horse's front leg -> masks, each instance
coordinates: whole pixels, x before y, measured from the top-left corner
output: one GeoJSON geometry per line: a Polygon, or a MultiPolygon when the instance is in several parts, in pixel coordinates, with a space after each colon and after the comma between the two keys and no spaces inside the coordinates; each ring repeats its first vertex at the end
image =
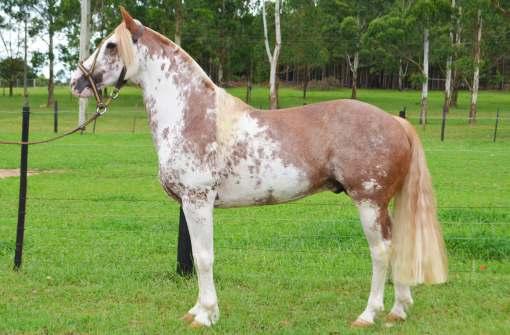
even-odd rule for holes
{"type": "Polygon", "coordinates": [[[213,263],[214,259],[213,242],[213,208],[216,192],[210,191],[206,193],[200,193],[200,196],[187,196],[182,198],[182,206],[186,218],[191,240],[194,260],[198,278],[199,292],[198,299],[196,305],[184,316],[184,320],[190,322],[192,327],[211,326],[219,319],[219,311],[216,292],[213,279],[213,263]]]}

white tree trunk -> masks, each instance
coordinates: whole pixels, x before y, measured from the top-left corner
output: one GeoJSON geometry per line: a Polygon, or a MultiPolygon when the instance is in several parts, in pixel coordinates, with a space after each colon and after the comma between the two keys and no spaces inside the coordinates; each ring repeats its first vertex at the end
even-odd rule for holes
{"type": "Polygon", "coordinates": [[[429,32],[428,28],[425,28],[423,36],[423,47],[424,51],[423,58],[423,74],[422,72],[424,78],[422,86],[421,103],[420,117],[419,124],[426,124],[428,105],[428,93],[429,71],[429,32]]]}
{"type": "Polygon", "coordinates": [[[275,0],[275,46],[272,54],[269,45],[267,26],[266,14],[265,5],[265,0],[263,0],[262,3],[263,24],[264,32],[265,46],[268,59],[270,66],[270,76],[269,80],[270,92],[269,96],[270,100],[270,109],[277,109],[278,107],[277,77],[278,60],[281,48],[281,41],[280,18],[280,0],[275,0]]]}
{"type": "Polygon", "coordinates": [[[477,107],[477,101],[479,86],[479,73],[480,69],[481,49],[482,27],[482,18],[481,9],[478,9],[477,16],[477,30],[474,48],[474,68],[473,83],[471,93],[471,103],[469,117],[469,122],[470,124],[474,123],[476,119],[477,107]]]}
{"type": "MultiPolygon", "coordinates": [[[[445,112],[448,112],[451,103],[452,83],[452,65],[453,57],[451,52],[450,52],[447,58],[446,67],[445,90],[445,107],[444,105],[445,112]]],[[[453,48],[454,40],[453,32],[451,29],[449,34],[450,40],[450,44],[453,48]]],[[[451,3],[452,9],[456,8],[455,7],[455,0],[452,0],[451,3]]]]}
{"type": "MultiPolygon", "coordinates": [[[[81,0],[81,10],[80,33],[80,47],[79,60],[81,61],[86,59],[89,55],[90,33],[90,0],[81,0]]],[[[88,99],[86,98],[79,98],[79,118],[78,123],[79,125],[85,122],[86,118],[86,110],[88,99]]]]}

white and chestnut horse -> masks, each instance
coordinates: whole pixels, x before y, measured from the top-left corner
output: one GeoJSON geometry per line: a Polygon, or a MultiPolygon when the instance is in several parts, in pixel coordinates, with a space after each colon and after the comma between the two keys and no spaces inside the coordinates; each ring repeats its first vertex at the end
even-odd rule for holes
{"type": "MultiPolygon", "coordinates": [[[[373,324],[377,313],[383,310],[383,293],[388,269],[391,265],[396,299],[388,317],[393,320],[406,320],[406,309],[413,303],[410,286],[422,283],[444,283],[447,278],[447,262],[443,238],[436,216],[435,201],[422,145],[413,127],[406,121],[392,116],[373,106],[354,100],[340,100],[266,112],[255,109],[216,86],[193,59],[178,46],[160,34],[144,26],[121,8],[123,21],[82,66],[92,70],[92,76],[99,88],[113,84],[124,71],[126,79],[141,86],[158,158],[161,184],[166,192],[181,203],[188,223],[199,286],[198,301],[183,318],[195,326],[211,326],[219,319],[219,310],[213,276],[213,208],[273,204],[287,202],[321,191],[345,192],[358,207],[362,226],[369,244],[373,266],[372,283],[367,306],[352,325],[367,326],[373,324]],[[387,207],[395,199],[394,211],[391,219],[387,207]]],[[[92,96],[91,85],[81,70],[77,70],[72,76],[71,87],[74,94],[81,97],[92,96]]]]}

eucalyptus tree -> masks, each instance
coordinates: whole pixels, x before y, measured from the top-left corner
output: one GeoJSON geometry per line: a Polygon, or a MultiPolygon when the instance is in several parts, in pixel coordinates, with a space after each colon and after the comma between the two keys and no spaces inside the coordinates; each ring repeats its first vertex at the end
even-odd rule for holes
{"type": "Polygon", "coordinates": [[[363,45],[362,40],[364,39],[371,21],[385,14],[391,4],[389,1],[381,0],[374,0],[370,1],[366,0],[345,0],[344,2],[349,10],[349,15],[343,18],[340,25],[340,36],[348,64],[352,74],[352,87],[351,98],[357,99],[358,73],[360,59],[360,53],[363,45]]]}
{"type": "Polygon", "coordinates": [[[307,90],[310,77],[310,72],[313,68],[325,66],[329,59],[329,55],[323,37],[321,25],[316,22],[323,22],[322,14],[316,2],[312,0],[291,0],[286,3],[288,13],[283,28],[285,39],[285,48],[282,54],[282,61],[288,63],[296,64],[295,72],[302,70],[303,74],[303,99],[306,99],[307,90]]]}
{"type": "MultiPolygon", "coordinates": [[[[91,17],[91,13],[90,0],[80,0],[80,43],[79,60],[82,61],[86,60],[89,56],[91,34],[90,25],[91,17]]],[[[86,119],[86,111],[88,100],[87,98],[79,98],[79,111],[78,124],[80,125],[84,123],[86,119]]]]}
{"type": "Polygon", "coordinates": [[[281,37],[280,14],[280,0],[275,0],[274,15],[275,43],[272,52],[269,45],[268,29],[268,25],[267,25],[265,0],[262,0],[262,14],[264,33],[264,43],[267,55],[268,61],[270,65],[269,87],[269,91],[270,109],[277,109],[278,107],[277,75],[278,62],[280,54],[281,48],[281,37]]]}
{"type": "Polygon", "coordinates": [[[417,28],[423,33],[423,59],[421,68],[422,70],[422,86],[421,103],[419,123],[424,125],[427,121],[428,105],[429,68],[429,61],[430,33],[433,27],[442,27],[440,26],[449,20],[451,9],[449,2],[444,0],[419,0],[412,4],[411,10],[412,14],[416,19],[417,28]]]}

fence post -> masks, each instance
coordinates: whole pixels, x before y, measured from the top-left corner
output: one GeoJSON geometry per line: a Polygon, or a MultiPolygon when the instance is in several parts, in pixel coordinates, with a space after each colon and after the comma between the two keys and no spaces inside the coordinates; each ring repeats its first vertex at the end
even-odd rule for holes
{"type": "Polygon", "coordinates": [[[445,130],[446,122],[446,118],[448,107],[448,102],[445,102],[444,106],[443,107],[442,116],[441,131],[441,135],[440,137],[442,143],[444,140],[445,130]]]}
{"type": "MultiPolygon", "coordinates": [[[[20,269],[22,262],[22,258],[24,234],[26,204],[27,178],[28,156],[28,144],[22,144],[21,147],[20,172],[20,179],[19,202],[18,216],[16,240],[14,263],[14,270],[16,271],[20,269]]],[[[21,141],[27,142],[29,138],[29,123],[30,115],[29,106],[23,106],[22,131],[21,141]]]]}
{"type": "Polygon", "coordinates": [[[494,131],[493,138],[493,142],[496,142],[497,132],[499,121],[499,107],[497,110],[495,126],[494,131]]]}
{"type": "Polygon", "coordinates": [[[132,133],[135,133],[136,125],[136,114],[133,118],[132,129],[132,133]]]}
{"type": "Polygon", "coordinates": [[[403,110],[399,111],[399,117],[406,119],[406,105],[405,107],[404,105],[403,110]]]}
{"type": "Polygon", "coordinates": [[[57,133],[58,131],[58,102],[59,101],[55,100],[54,105],[54,133],[57,133]]]}
{"type": "Polygon", "coordinates": [[[178,246],[177,248],[177,273],[182,276],[187,276],[192,275],[193,271],[193,262],[192,249],[190,237],[185,216],[181,205],[180,209],[179,222],[178,246]]]}

